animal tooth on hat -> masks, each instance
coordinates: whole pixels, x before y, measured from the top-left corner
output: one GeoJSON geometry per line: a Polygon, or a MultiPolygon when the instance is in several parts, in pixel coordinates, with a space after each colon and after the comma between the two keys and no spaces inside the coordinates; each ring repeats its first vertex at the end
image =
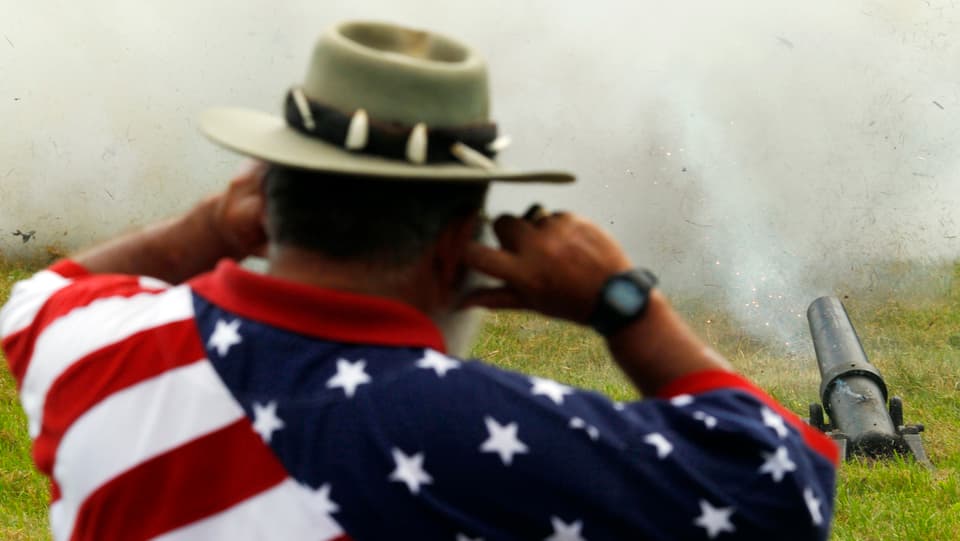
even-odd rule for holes
{"type": "Polygon", "coordinates": [[[477,167],[486,169],[495,168],[496,164],[486,156],[472,148],[460,142],[457,142],[451,146],[450,152],[463,163],[469,166],[477,167]]]}
{"type": "Polygon", "coordinates": [[[301,88],[297,87],[292,92],[294,101],[299,112],[305,128],[311,132],[315,130],[316,126],[308,101],[301,88]]]}
{"type": "Polygon", "coordinates": [[[345,141],[345,147],[349,150],[361,150],[366,147],[368,142],[369,126],[368,115],[364,109],[358,109],[352,116],[345,141]]]}
{"type": "Polygon", "coordinates": [[[406,153],[407,159],[411,162],[417,164],[422,164],[426,163],[428,142],[427,133],[427,127],[425,123],[420,122],[415,125],[410,134],[407,142],[406,153]]]}
{"type": "Polygon", "coordinates": [[[501,135],[492,141],[487,145],[487,149],[492,152],[499,152],[506,149],[512,142],[512,138],[508,135],[501,135]]]}

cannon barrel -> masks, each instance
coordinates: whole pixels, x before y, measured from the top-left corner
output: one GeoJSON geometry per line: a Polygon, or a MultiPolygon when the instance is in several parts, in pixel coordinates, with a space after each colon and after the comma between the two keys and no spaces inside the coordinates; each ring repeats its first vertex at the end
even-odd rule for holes
{"type": "Polygon", "coordinates": [[[847,437],[851,453],[872,456],[882,456],[906,450],[903,440],[887,409],[887,387],[880,373],[868,360],[858,336],[841,301],[834,297],[822,297],[815,300],[808,308],[807,315],[821,376],[820,396],[825,409],[836,429],[847,437]]]}

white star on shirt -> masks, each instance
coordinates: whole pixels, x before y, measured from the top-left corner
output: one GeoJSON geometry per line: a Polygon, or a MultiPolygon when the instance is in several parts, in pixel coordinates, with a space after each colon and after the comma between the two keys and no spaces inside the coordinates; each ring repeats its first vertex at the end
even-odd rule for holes
{"type": "Polygon", "coordinates": [[[462,533],[458,533],[456,537],[456,541],[484,541],[483,538],[471,538],[462,533]]]}
{"type": "Polygon", "coordinates": [[[484,419],[489,435],[488,439],[484,441],[480,448],[481,452],[494,452],[498,454],[505,465],[511,465],[514,454],[523,454],[528,452],[528,448],[523,442],[518,439],[517,434],[518,427],[517,423],[510,423],[506,425],[500,425],[496,420],[489,416],[484,419]]]}
{"type": "Polygon", "coordinates": [[[764,464],[759,469],[759,473],[769,473],[775,482],[780,482],[787,472],[796,471],[796,465],[790,458],[786,447],[781,446],[773,453],[763,453],[765,460],[764,464]]]}
{"type": "Polygon", "coordinates": [[[544,541],[586,541],[581,535],[583,524],[580,519],[568,524],[558,517],[552,516],[551,521],[553,531],[552,535],[544,541]]]}
{"type": "Polygon", "coordinates": [[[673,451],[673,446],[661,433],[651,433],[644,437],[644,442],[653,446],[656,448],[657,455],[660,460],[664,459],[673,451]]]}
{"type": "Polygon", "coordinates": [[[341,387],[348,398],[352,398],[355,393],[358,386],[372,381],[371,377],[364,371],[365,361],[362,360],[352,363],[344,359],[337,359],[337,373],[327,381],[326,387],[331,388],[341,387]]]}
{"type": "Polygon", "coordinates": [[[596,427],[591,425],[587,425],[583,419],[579,417],[572,417],[569,422],[569,427],[573,429],[581,429],[585,431],[588,435],[590,439],[596,441],[599,436],[599,432],[596,427]]]}
{"type": "Polygon", "coordinates": [[[670,399],[671,404],[676,407],[684,407],[693,403],[695,398],[689,394],[680,394],[670,399]]]}
{"type": "Polygon", "coordinates": [[[276,401],[269,401],[265,406],[257,402],[253,403],[254,420],[253,427],[254,431],[260,435],[264,442],[269,444],[274,431],[284,428],[285,424],[276,414],[277,406],[276,401]]]}
{"type": "Polygon", "coordinates": [[[335,513],[339,511],[339,506],[330,499],[331,485],[327,483],[314,490],[307,485],[303,484],[298,485],[306,497],[310,502],[310,506],[311,510],[315,510],[327,515],[335,513]]]}
{"type": "Polygon", "coordinates": [[[696,419],[702,421],[705,425],[707,429],[712,429],[716,427],[718,421],[717,418],[704,412],[700,411],[695,411],[692,416],[696,419]]]}
{"type": "Polygon", "coordinates": [[[432,477],[423,469],[424,453],[418,453],[408,456],[403,451],[398,448],[393,448],[392,453],[396,466],[394,470],[389,476],[389,480],[404,483],[412,494],[418,494],[421,485],[433,483],[432,477]]]}
{"type": "Polygon", "coordinates": [[[557,405],[561,405],[564,400],[564,396],[573,392],[572,388],[549,379],[535,377],[531,377],[530,380],[533,385],[531,392],[534,395],[545,395],[557,405]]]}
{"type": "Polygon", "coordinates": [[[218,354],[221,358],[227,355],[231,347],[242,342],[242,338],[238,330],[242,320],[236,319],[228,323],[222,319],[218,319],[216,323],[215,329],[208,341],[208,347],[216,349],[218,354]]]}
{"type": "Polygon", "coordinates": [[[735,528],[730,521],[730,517],[734,512],[734,508],[730,507],[726,508],[714,508],[708,501],[700,499],[700,503],[701,515],[695,519],[694,524],[706,530],[709,538],[713,539],[718,536],[721,532],[735,532],[735,528]]]}
{"type": "Polygon", "coordinates": [[[442,377],[450,370],[459,368],[461,363],[442,354],[432,349],[426,349],[424,357],[417,362],[416,366],[420,368],[429,369],[433,369],[439,377],[442,377]]]}
{"type": "Polygon", "coordinates": [[[788,430],[785,424],[783,417],[774,412],[767,407],[763,407],[761,410],[764,425],[774,429],[777,434],[781,439],[786,438],[788,434],[788,430]]]}
{"type": "Polygon", "coordinates": [[[823,524],[823,517],[820,509],[821,501],[817,499],[812,489],[810,488],[806,488],[803,495],[814,525],[819,526],[823,524]]]}

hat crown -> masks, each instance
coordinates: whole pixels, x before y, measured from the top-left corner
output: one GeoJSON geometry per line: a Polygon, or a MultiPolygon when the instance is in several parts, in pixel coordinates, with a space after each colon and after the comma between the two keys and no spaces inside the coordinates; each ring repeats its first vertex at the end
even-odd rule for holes
{"type": "Polygon", "coordinates": [[[465,45],[445,36],[384,23],[364,22],[347,22],[335,26],[322,34],[315,47],[303,87],[304,92],[309,98],[349,113],[362,108],[373,118],[379,121],[412,125],[422,122],[432,127],[461,126],[489,121],[489,95],[486,65],[480,56],[465,45]]]}

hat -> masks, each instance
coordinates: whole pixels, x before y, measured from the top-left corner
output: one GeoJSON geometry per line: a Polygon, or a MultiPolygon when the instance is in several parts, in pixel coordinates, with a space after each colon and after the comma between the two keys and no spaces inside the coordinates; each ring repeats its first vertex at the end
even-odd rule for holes
{"type": "Polygon", "coordinates": [[[496,153],[508,143],[489,119],[489,87],[485,62],[474,50],[448,37],[389,24],[366,22],[345,22],[328,29],[317,42],[304,82],[287,93],[282,117],[242,108],[214,108],[201,115],[201,129],[207,137],[228,149],[272,163],[303,169],[382,178],[458,181],[519,181],[568,182],[575,179],[570,173],[559,171],[517,171],[501,167],[495,160],[496,153]]]}

